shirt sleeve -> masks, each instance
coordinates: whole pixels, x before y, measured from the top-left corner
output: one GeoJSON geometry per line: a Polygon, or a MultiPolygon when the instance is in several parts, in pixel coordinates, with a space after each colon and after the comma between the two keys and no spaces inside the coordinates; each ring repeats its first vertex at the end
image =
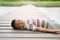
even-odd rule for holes
{"type": "Polygon", "coordinates": [[[42,19],[42,20],[42,24],[41,24],[43,28],[47,28],[47,24],[48,26],[47,21],[48,20],[42,19]]]}
{"type": "Polygon", "coordinates": [[[27,23],[25,28],[28,30],[35,31],[36,30],[36,26],[34,25],[32,20],[27,20],[27,23]]]}
{"type": "Polygon", "coordinates": [[[40,21],[41,20],[37,19],[37,27],[40,27],[40,21]]]}

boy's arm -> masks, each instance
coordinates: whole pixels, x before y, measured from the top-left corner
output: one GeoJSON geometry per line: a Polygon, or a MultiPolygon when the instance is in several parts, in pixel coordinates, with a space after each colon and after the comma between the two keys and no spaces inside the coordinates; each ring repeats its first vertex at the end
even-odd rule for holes
{"type": "Polygon", "coordinates": [[[47,29],[40,27],[36,27],[36,30],[42,32],[52,33],[56,33],[56,30],[47,29]]]}

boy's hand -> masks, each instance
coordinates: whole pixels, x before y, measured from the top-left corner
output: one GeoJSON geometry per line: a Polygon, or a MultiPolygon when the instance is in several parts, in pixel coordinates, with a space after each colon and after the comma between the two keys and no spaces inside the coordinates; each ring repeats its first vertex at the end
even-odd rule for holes
{"type": "Polygon", "coordinates": [[[55,33],[60,34],[60,30],[56,30],[58,31],[55,31],[55,33]]]}

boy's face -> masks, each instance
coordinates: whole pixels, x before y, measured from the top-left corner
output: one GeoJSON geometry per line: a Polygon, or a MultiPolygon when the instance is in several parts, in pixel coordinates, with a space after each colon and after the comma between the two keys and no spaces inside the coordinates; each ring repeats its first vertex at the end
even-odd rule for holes
{"type": "Polygon", "coordinates": [[[15,26],[17,29],[21,29],[25,26],[25,22],[21,20],[15,20],[15,26]]]}

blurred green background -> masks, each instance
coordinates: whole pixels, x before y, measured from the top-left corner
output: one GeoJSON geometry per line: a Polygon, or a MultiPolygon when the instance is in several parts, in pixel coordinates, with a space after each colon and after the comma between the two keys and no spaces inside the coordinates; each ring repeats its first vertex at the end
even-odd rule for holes
{"type": "Polygon", "coordinates": [[[55,7],[53,6],[60,7],[60,0],[0,0],[0,6],[19,6],[23,5],[30,4],[37,6],[46,6],[51,7],[51,6],[55,7]]]}

